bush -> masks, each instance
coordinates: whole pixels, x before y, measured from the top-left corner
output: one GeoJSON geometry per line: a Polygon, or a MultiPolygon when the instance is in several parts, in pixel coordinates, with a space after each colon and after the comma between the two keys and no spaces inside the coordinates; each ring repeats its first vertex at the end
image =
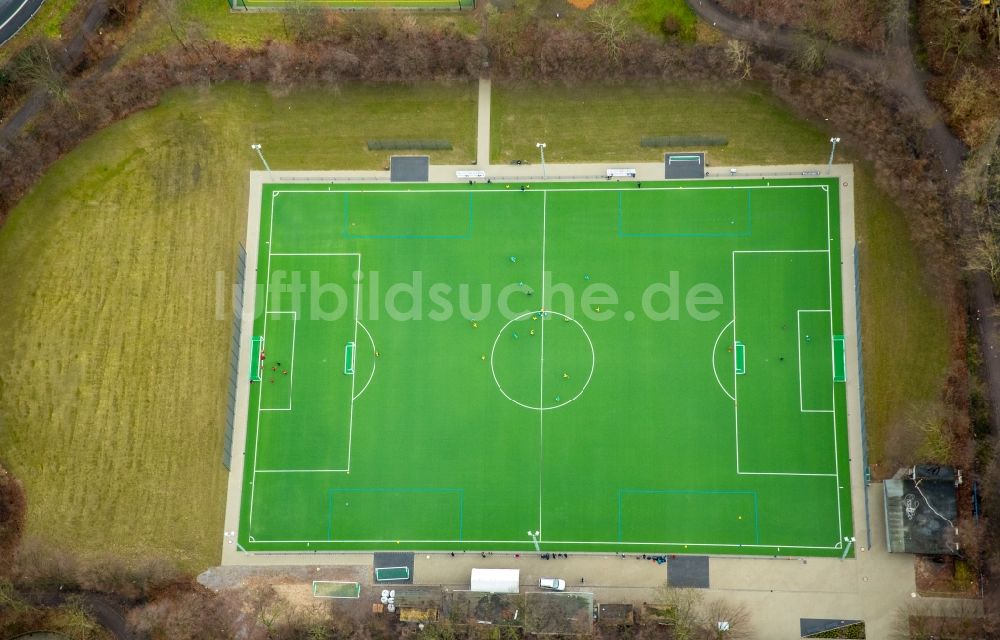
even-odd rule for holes
{"type": "Polygon", "coordinates": [[[689,42],[695,41],[697,19],[694,13],[683,0],[631,0],[629,9],[632,19],[639,23],[650,33],[659,33],[670,38],[675,38],[689,42]]]}
{"type": "Polygon", "coordinates": [[[680,31],[682,26],[676,15],[672,14],[668,14],[663,19],[661,25],[661,31],[668,37],[677,35],[680,31]]]}

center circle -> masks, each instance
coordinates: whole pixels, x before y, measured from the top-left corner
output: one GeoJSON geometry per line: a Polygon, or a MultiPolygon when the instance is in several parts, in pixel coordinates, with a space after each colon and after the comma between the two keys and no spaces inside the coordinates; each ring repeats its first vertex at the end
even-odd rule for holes
{"type": "Polygon", "coordinates": [[[512,402],[527,409],[543,411],[560,408],[578,399],[588,387],[594,372],[596,357],[594,347],[589,334],[579,322],[570,316],[559,312],[540,309],[523,313],[508,321],[499,332],[492,346],[490,361],[492,375],[501,394],[512,402]]]}

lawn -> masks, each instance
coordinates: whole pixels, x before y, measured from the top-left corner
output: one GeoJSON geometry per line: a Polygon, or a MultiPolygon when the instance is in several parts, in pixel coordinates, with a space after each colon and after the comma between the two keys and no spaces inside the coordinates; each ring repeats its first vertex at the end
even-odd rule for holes
{"type": "Polygon", "coordinates": [[[728,146],[707,148],[712,164],[782,164],[823,161],[829,151],[828,139],[816,127],[795,118],[762,92],[676,85],[656,86],[605,86],[547,87],[543,90],[531,85],[503,85],[496,82],[493,89],[491,155],[493,162],[505,163],[518,159],[534,162],[538,156],[535,141],[546,141],[546,159],[552,162],[601,161],[624,159],[655,161],[661,159],[665,149],[640,147],[642,136],[695,134],[729,136],[728,146]]]}
{"type": "Polygon", "coordinates": [[[684,0],[631,0],[627,6],[632,17],[650,32],[658,34],[671,35],[687,41],[692,41],[696,39],[696,31],[697,17],[684,0]]]}
{"type": "MultiPolygon", "coordinates": [[[[862,333],[864,352],[866,406],[871,464],[882,462],[890,423],[901,420],[914,410],[939,397],[949,363],[948,312],[928,284],[928,279],[920,268],[920,255],[910,242],[904,214],[892,201],[875,187],[871,173],[858,163],[855,197],[861,280],[862,333]]],[[[894,473],[895,469],[876,470],[877,477],[894,473]]]]}
{"type": "Polygon", "coordinates": [[[129,557],[162,553],[197,568],[218,561],[226,478],[221,460],[230,323],[227,311],[217,318],[216,275],[231,282],[238,241],[244,239],[248,170],[260,167],[248,144],[260,141],[273,168],[379,168],[387,156],[365,150],[366,138],[411,136],[450,139],[456,148],[439,156],[452,162],[474,156],[474,90],[468,85],[403,88],[344,87],[339,93],[311,89],[276,98],[262,88],[233,86],[172,92],[156,107],[95,135],[57,164],[15,210],[0,232],[0,385],[0,450],[14,472],[24,480],[30,499],[28,533],[84,553],[109,551],[129,557]]]}

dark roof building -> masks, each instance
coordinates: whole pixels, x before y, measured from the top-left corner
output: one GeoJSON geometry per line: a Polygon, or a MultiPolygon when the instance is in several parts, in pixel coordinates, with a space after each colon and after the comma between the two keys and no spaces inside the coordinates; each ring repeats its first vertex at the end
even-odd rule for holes
{"type": "Polygon", "coordinates": [[[918,465],[884,483],[886,530],[888,551],[893,552],[935,555],[958,555],[957,505],[957,487],[961,482],[961,473],[950,467],[931,465],[918,465]]]}

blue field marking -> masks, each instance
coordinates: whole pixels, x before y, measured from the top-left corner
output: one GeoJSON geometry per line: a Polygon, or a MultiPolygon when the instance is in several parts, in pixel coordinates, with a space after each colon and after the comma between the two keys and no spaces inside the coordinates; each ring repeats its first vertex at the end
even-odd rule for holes
{"type": "MultiPolygon", "coordinates": [[[[622,197],[622,191],[618,190],[618,236],[622,238],[683,238],[687,237],[694,238],[747,237],[752,236],[752,223],[751,190],[746,188],[746,231],[740,231],[713,233],[708,232],[662,233],[624,233],[622,197]]],[[[741,187],[732,186],[733,189],[741,187]]]]}
{"type": "MultiPolygon", "coordinates": [[[[349,196],[351,192],[343,191],[343,198],[344,202],[343,209],[343,219],[342,234],[345,239],[465,239],[471,238],[473,231],[473,191],[468,191],[468,210],[467,227],[464,234],[350,234],[349,229],[349,196]]],[[[377,191],[361,192],[367,194],[378,193],[392,193],[377,191]]],[[[415,191],[414,194],[429,193],[426,191],[415,191]]]]}
{"type": "MultiPolygon", "coordinates": [[[[623,498],[625,493],[638,494],[674,494],[709,495],[728,494],[752,496],[754,507],[754,522],[755,544],[760,544],[759,516],[759,504],[757,490],[672,490],[668,489],[660,490],[626,489],[618,489],[618,515],[617,538],[618,542],[623,542],[623,531],[622,514],[623,498]]],[[[664,544],[680,544],[666,542],[664,544]]]]}
{"type": "Polygon", "coordinates": [[[340,542],[333,539],[333,524],[334,498],[336,493],[458,493],[459,503],[458,541],[463,541],[464,521],[464,488],[407,488],[328,488],[328,527],[327,542],[340,542]]]}

